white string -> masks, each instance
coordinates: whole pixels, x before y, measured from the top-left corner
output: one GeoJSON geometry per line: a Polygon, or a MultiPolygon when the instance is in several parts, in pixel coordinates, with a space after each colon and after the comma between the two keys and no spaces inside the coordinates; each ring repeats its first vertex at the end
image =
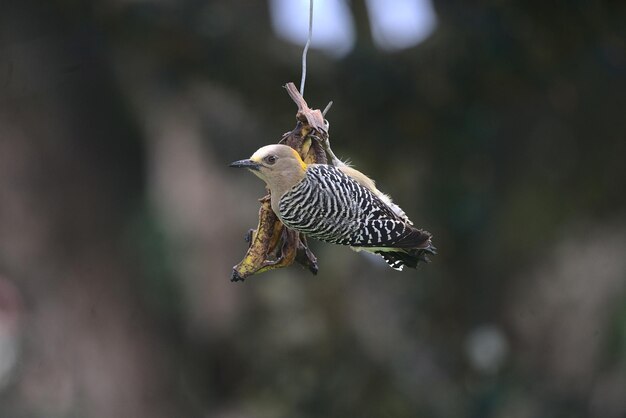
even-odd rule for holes
{"type": "Polygon", "coordinates": [[[304,91],[306,76],[306,60],[308,49],[310,45],[312,37],[313,15],[313,6],[314,0],[310,0],[309,17],[309,23],[308,38],[303,51],[302,60],[302,75],[300,89],[300,94],[304,97],[304,91]]]}
{"type": "Polygon", "coordinates": [[[324,117],[328,111],[329,111],[333,104],[333,101],[330,101],[323,111],[322,114],[324,117]]]}

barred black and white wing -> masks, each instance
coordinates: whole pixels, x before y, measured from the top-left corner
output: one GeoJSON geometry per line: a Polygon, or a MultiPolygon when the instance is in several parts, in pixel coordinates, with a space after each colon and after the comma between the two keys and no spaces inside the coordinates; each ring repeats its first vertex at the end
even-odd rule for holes
{"type": "Polygon", "coordinates": [[[414,227],[368,189],[335,167],[324,165],[311,165],[307,169],[305,178],[293,188],[282,196],[279,203],[279,217],[286,226],[323,241],[364,249],[381,254],[386,261],[394,268],[404,265],[414,267],[421,258],[414,250],[427,249],[431,248],[429,233],[414,227]]]}

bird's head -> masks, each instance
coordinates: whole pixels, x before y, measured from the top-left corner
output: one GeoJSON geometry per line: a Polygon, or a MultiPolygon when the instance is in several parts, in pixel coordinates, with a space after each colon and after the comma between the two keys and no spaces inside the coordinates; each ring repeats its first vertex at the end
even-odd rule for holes
{"type": "Polygon", "coordinates": [[[246,168],[266,182],[271,190],[283,193],[294,186],[304,178],[307,166],[296,151],[292,148],[288,146],[280,144],[272,144],[259,149],[248,159],[232,162],[229,167],[246,168]]]}

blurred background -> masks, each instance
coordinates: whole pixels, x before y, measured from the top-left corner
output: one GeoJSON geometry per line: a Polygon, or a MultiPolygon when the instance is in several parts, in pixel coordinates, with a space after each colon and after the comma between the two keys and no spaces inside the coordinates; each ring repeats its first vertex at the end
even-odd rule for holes
{"type": "Polygon", "coordinates": [[[312,243],[321,268],[316,277],[297,266],[230,283],[231,269],[245,254],[244,234],[257,223],[258,198],[264,195],[263,183],[247,173],[228,169],[228,162],[247,157],[294,127],[296,107],[281,86],[290,80],[299,85],[308,1],[169,0],[0,1],[0,417],[215,417],[219,418],[364,417],[625,418],[626,414],[626,8],[621,1],[536,1],[316,0],[313,47],[310,51],[305,99],[316,109],[335,101],[328,115],[334,152],[377,180],[418,225],[432,232],[440,254],[416,271],[397,273],[379,261],[341,247],[312,243]]]}

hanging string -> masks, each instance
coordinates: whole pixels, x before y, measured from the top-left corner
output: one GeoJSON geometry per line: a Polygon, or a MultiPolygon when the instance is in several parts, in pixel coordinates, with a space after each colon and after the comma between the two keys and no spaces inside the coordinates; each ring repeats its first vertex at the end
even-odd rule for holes
{"type": "Polygon", "coordinates": [[[303,51],[302,60],[302,75],[300,89],[300,94],[304,97],[304,91],[306,76],[306,71],[307,65],[306,60],[307,54],[311,41],[312,37],[313,15],[313,6],[314,0],[310,0],[309,15],[309,21],[308,38],[303,51]]]}

